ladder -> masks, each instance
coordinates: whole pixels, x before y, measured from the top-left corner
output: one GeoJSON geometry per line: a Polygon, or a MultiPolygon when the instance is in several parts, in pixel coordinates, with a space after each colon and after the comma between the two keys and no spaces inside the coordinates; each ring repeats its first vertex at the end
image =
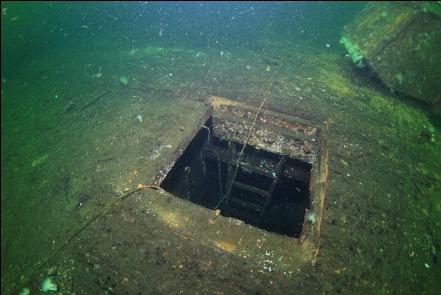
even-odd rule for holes
{"type": "Polygon", "coordinates": [[[240,219],[252,220],[259,225],[263,219],[279,179],[284,169],[285,163],[287,159],[287,155],[280,155],[280,160],[273,165],[268,165],[264,166],[258,163],[261,163],[260,158],[243,154],[241,161],[238,164],[238,156],[235,144],[229,140],[228,147],[228,151],[229,157],[228,161],[227,184],[227,188],[229,188],[225,197],[227,204],[227,214],[240,219]],[[235,178],[237,165],[251,172],[271,178],[272,180],[268,190],[262,189],[249,184],[238,181],[235,178]],[[238,195],[233,193],[234,187],[251,193],[260,197],[249,199],[242,198],[238,195]]]}

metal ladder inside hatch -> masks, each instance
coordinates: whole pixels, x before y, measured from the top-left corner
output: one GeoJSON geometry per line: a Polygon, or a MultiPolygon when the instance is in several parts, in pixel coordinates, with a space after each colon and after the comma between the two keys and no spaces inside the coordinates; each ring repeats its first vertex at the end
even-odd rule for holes
{"type": "Polygon", "coordinates": [[[272,197],[280,176],[283,172],[287,156],[283,155],[280,156],[280,160],[272,165],[263,166],[259,164],[262,159],[248,155],[243,157],[238,164],[238,155],[235,144],[232,142],[228,142],[228,151],[229,157],[228,162],[227,185],[228,190],[225,198],[227,203],[228,214],[240,219],[253,220],[255,223],[260,224],[265,214],[272,197]],[[271,178],[273,178],[268,190],[265,190],[246,183],[237,181],[235,178],[237,165],[251,172],[271,178]],[[239,194],[233,194],[234,187],[251,193],[251,195],[256,195],[256,198],[248,199],[241,198],[239,194]]]}

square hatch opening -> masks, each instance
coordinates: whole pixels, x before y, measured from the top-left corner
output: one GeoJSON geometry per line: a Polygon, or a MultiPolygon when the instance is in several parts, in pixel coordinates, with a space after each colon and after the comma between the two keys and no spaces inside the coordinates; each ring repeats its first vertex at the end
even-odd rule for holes
{"type": "Polygon", "coordinates": [[[322,197],[317,194],[323,191],[323,186],[318,191],[315,184],[320,178],[320,156],[324,149],[322,123],[311,121],[265,109],[260,110],[251,106],[223,100],[212,104],[213,107],[185,143],[178,149],[178,153],[164,165],[151,183],[153,187],[160,187],[173,195],[212,210],[218,210],[222,216],[234,218],[261,229],[278,234],[301,239],[306,238],[308,225],[316,223],[319,218],[315,203],[322,197]]]}

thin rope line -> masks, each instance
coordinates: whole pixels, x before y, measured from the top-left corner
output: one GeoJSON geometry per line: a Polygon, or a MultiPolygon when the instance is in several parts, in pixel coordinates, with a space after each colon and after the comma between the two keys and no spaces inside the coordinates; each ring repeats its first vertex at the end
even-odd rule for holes
{"type": "Polygon", "coordinates": [[[235,179],[238,172],[240,161],[242,157],[243,153],[244,150],[248,142],[253,130],[259,114],[268,97],[271,93],[271,91],[263,100],[257,112],[254,120],[247,137],[237,159],[235,172],[232,180],[226,193],[213,209],[214,210],[216,210],[220,204],[226,197],[230,192],[232,188],[234,179],[235,179]]]}

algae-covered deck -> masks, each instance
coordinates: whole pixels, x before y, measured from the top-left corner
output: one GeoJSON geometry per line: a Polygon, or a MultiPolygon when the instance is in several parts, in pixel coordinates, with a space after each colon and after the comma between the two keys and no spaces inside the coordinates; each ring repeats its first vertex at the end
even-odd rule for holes
{"type": "Polygon", "coordinates": [[[62,294],[309,294],[324,293],[433,294],[439,285],[441,236],[439,230],[441,178],[441,159],[439,118],[416,101],[394,94],[341,54],[343,48],[325,47],[319,50],[301,38],[293,43],[275,42],[261,46],[272,50],[217,45],[201,48],[179,44],[149,43],[120,46],[109,43],[92,45],[85,56],[74,48],[52,53],[23,65],[2,86],[2,293],[19,293],[22,288],[29,288],[32,294],[37,293],[43,280],[49,276],[62,294]],[[123,75],[128,83],[118,82],[123,75]]]}

